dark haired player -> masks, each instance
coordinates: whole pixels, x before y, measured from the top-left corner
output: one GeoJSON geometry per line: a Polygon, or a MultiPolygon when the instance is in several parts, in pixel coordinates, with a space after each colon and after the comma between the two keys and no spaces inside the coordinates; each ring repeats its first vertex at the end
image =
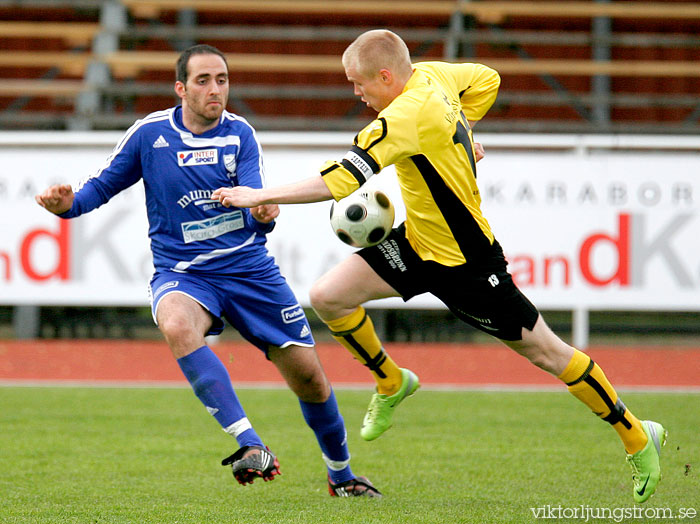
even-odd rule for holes
{"type": "Polygon", "coordinates": [[[345,427],[332,390],[319,361],[305,314],[265,247],[267,233],[271,231],[280,209],[275,205],[256,206],[251,209],[227,209],[211,196],[215,188],[223,186],[263,187],[262,153],[253,128],[242,118],[225,110],[229,89],[227,61],[218,49],[200,44],[184,51],[177,61],[175,89],[182,105],[150,114],[130,127],[104,166],[74,193],[70,185],[54,185],[36,197],[37,203],[63,218],[75,218],[104,204],[116,194],[143,179],[155,273],[150,284],[152,314],[194,392],[226,432],[237,439],[240,449],[221,463],[232,466],[234,476],[242,485],[258,479],[271,480],[279,473],[279,463],[254,430],[234,392],[227,369],[205,342],[205,336],[220,334],[224,328],[223,317],[273,362],[298,398],[304,418],[315,434],[327,466],[329,490],[332,496],[381,496],[365,477],[356,477],[350,469],[345,427]]]}

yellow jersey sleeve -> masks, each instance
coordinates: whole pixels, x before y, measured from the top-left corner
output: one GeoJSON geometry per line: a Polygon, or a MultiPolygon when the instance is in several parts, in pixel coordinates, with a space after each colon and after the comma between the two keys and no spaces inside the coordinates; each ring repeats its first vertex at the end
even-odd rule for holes
{"type": "Polygon", "coordinates": [[[460,100],[461,110],[468,121],[477,121],[481,119],[495,102],[500,84],[500,76],[496,71],[482,64],[471,63],[421,62],[415,64],[415,68],[437,79],[440,83],[451,91],[456,93],[460,100]]]}
{"type": "Polygon", "coordinates": [[[481,119],[495,102],[500,84],[500,76],[496,71],[482,64],[454,64],[457,66],[456,75],[457,81],[462,87],[459,88],[460,98],[464,115],[470,121],[477,121],[481,119]]]}
{"type": "Polygon", "coordinates": [[[341,161],[327,161],[321,169],[321,174],[335,200],[340,200],[360,187],[372,176],[380,172],[384,167],[395,163],[418,152],[420,148],[415,115],[423,103],[409,95],[395,100],[388,108],[379,113],[378,117],[358,133],[351,148],[341,161]]]}

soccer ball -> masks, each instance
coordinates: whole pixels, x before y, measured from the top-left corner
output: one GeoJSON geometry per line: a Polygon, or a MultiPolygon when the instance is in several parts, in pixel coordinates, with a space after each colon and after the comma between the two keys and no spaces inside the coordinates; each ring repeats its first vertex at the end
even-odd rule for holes
{"type": "Polygon", "coordinates": [[[333,230],[340,240],[354,247],[369,247],[380,243],[388,236],[392,228],[395,214],[392,202],[384,192],[377,190],[366,190],[361,188],[345,198],[332,204],[330,212],[330,221],[333,230]]]}

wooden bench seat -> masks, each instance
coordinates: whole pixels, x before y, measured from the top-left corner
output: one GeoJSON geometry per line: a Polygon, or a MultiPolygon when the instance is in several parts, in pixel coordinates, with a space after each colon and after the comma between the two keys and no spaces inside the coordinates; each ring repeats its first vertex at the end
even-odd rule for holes
{"type": "Polygon", "coordinates": [[[70,45],[88,45],[100,29],[99,23],[79,22],[40,22],[18,21],[0,21],[0,37],[5,38],[58,38],[63,40],[70,45]]]}
{"type": "Polygon", "coordinates": [[[192,9],[198,11],[260,13],[289,13],[331,15],[347,14],[354,15],[427,15],[448,16],[456,12],[472,15],[485,21],[496,22],[510,16],[535,17],[584,18],[603,16],[621,18],[661,19],[700,19],[700,3],[666,2],[614,2],[606,3],[590,1],[551,2],[533,1],[471,1],[467,2],[408,0],[394,1],[356,0],[328,2],[324,0],[152,0],[121,0],[136,17],[154,17],[164,10],[192,9]]]}

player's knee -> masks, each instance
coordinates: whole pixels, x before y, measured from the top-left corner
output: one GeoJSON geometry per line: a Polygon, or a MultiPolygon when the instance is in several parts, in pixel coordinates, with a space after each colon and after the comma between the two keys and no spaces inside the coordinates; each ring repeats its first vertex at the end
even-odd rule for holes
{"type": "Polygon", "coordinates": [[[330,386],[323,373],[318,373],[308,372],[296,377],[295,383],[293,389],[296,395],[302,400],[306,402],[325,402],[328,398],[330,394],[330,386]]]}
{"type": "Polygon", "coordinates": [[[319,313],[336,311],[340,306],[340,305],[337,295],[334,291],[333,287],[328,285],[322,281],[317,281],[310,290],[309,296],[312,307],[319,313]]]}
{"type": "Polygon", "coordinates": [[[552,367],[553,363],[552,359],[544,352],[535,352],[527,356],[529,361],[533,364],[538,367],[546,371],[550,371],[552,367]]]}
{"type": "Polygon", "coordinates": [[[300,399],[306,402],[320,403],[324,402],[328,400],[329,394],[329,389],[320,384],[315,384],[297,395],[300,399]]]}
{"type": "Polygon", "coordinates": [[[166,339],[170,344],[179,342],[184,340],[192,335],[192,329],[191,324],[185,317],[178,315],[170,315],[164,318],[160,319],[158,327],[166,339]]]}
{"type": "Polygon", "coordinates": [[[551,344],[542,344],[535,347],[526,355],[529,361],[536,366],[554,375],[558,375],[562,369],[562,364],[565,366],[569,358],[568,353],[564,351],[562,344],[553,343],[551,344]]]}

